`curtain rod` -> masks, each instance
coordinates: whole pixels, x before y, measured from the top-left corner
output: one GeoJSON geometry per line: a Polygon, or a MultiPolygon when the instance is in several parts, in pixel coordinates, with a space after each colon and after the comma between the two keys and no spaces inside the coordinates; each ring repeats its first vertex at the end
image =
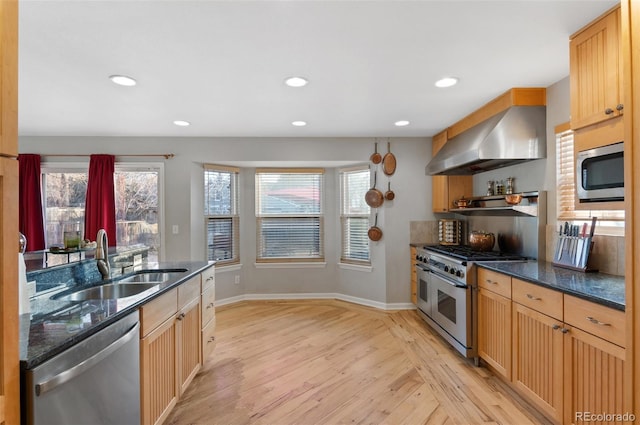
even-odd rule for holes
{"type": "MultiPolygon", "coordinates": [[[[172,153],[167,154],[139,154],[117,155],[113,155],[120,157],[124,156],[129,157],[163,157],[166,159],[171,159],[176,155],[172,153]]],[[[40,154],[41,156],[50,157],[89,157],[91,154],[40,154]]]]}

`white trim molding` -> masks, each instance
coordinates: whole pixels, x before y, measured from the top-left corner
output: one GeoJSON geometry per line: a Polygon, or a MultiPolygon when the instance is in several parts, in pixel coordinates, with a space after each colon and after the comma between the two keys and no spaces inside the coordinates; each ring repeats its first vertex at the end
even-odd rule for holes
{"type": "Polygon", "coordinates": [[[222,306],[236,303],[244,301],[248,301],[267,300],[271,301],[280,300],[298,300],[321,299],[334,299],[388,311],[397,310],[413,310],[417,307],[411,303],[385,303],[337,293],[282,293],[278,294],[248,294],[222,299],[215,300],[216,306],[222,306]]]}
{"type": "Polygon", "coordinates": [[[267,269],[284,269],[307,268],[325,268],[327,264],[326,262],[287,262],[277,263],[265,262],[263,263],[254,263],[255,268],[260,269],[260,268],[267,269]]]}
{"type": "Polygon", "coordinates": [[[370,265],[361,265],[346,263],[339,262],[338,264],[338,268],[347,270],[351,270],[363,272],[372,272],[374,268],[370,265]]]}
{"type": "Polygon", "coordinates": [[[214,269],[216,274],[219,273],[223,273],[228,272],[241,270],[242,268],[242,264],[233,264],[224,266],[218,266],[216,265],[214,269]]]}

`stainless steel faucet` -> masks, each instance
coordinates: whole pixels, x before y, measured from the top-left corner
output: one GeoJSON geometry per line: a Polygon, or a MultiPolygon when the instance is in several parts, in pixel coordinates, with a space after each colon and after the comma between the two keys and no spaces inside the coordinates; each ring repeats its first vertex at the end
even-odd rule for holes
{"type": "Polygon", "coordinates": [[[104,229],[100,229],[97,234],[96,239],[96,250],[94,258],[96,259],[97,263],[97,267],[101,274],[103,279],[110,279],[110,265],[108,257],[108,240],[106,231],[104,229]]]}

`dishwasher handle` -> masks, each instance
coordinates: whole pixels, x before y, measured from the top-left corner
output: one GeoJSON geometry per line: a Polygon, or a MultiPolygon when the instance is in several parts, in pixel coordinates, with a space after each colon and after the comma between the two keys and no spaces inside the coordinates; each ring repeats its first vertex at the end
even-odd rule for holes
{"type": "Polygon", "coordinates": [[[64,371],[45,381],[35,385],[35,392],[38,397],[67,382],[83,373],[103,360],[112,353],[119,349],[133,338],[134,338],[140,326],[138,322],[124,335],[97,353],[78,364],[64,371]]]}

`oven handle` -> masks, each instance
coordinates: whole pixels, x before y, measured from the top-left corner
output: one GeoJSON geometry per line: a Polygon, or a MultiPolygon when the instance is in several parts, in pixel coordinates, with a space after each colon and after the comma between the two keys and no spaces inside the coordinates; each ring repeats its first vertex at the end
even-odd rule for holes
{"type": "Polygon", "coordinates": [[[430,271],[428,267],[425,265],[419,264],[417,263],[415,264],[416,268],[417,268],[425,272],[429,272],[430,271]]]}
{"type": "Polygon", "coordinates": [[[428,272],[433,275],[433,276],[438,278],[448,284],[456,287],[465,289],[469,287],[469,285],[459,283],[452,280],[445,276],[440,273],[435,272],[429,268],[428,272]]]}

